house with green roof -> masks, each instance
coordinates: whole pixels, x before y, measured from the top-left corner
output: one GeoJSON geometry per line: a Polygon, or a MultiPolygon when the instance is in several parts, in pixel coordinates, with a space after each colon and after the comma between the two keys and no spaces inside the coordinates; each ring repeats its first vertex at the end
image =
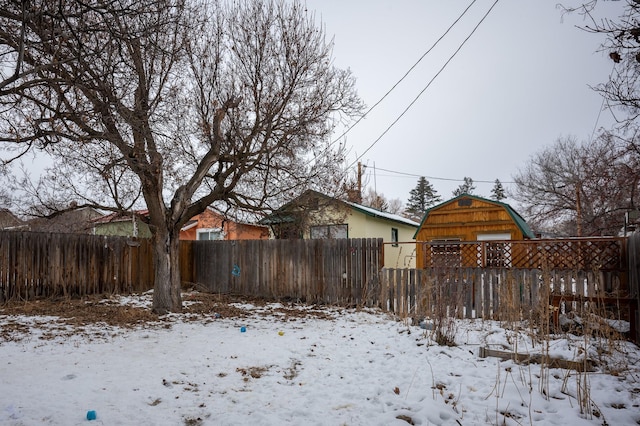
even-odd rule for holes
{"type": "Polygon", "coordinates": [[[415,268],[415,245],[412,238],[418,227],[419,223],[398,215],[385,212],[353,202],[337,199],[312,190],[307,190],[303,194],[279,208],[263,219],[258,223],[270,226],[272,238],[281,239],[353,238],[382,238],[384,243],[384,266],[391,268],[415,268]]]}

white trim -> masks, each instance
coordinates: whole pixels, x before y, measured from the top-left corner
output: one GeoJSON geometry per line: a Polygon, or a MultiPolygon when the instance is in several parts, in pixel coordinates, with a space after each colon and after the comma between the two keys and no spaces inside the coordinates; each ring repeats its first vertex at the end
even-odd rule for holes
{"type": "Polygon", "coordinates": [[[190,229],[196,226],[197,226],[198,222],[196,221],[193,222],[193,223],[186,225],[181,228],[181,231],[185,231],[190,229]]]}
{"type": "Polygon", "coordinates": [[[476,238],[477,241],[492,241],[511,240],[511,235],[510,231],[505,233],[492,233],[478,234],[476,238]]]}
{"type": "Polygon", "coordinates": [[[224,232],[223,232],[222,228],[218,227],[219,228],[201,228],[196,230],[196,240],[201,240],[200,235],[206,233],[218,233],[220,236],[219,240],[223,240],[225,236],[224,232]]]}

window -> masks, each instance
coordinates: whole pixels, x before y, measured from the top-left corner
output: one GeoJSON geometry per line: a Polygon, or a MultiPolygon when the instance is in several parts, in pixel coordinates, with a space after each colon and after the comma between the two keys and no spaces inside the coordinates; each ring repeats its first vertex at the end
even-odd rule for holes
{"type": "Polygon", "coordinates": [[[396,228],[391,228],[391,242],[394,244],[391,244],[395,247],[398,247],[398,229],[396,228]]]}
{"type": "Polygon", "coordinates": [[[222,240],[224,236],[221,228],[203,228],[201,229],[197,229],[197,233],[196,240],[222,240]]]}
{"type": "Polygon", "coordinates": [[[300,239],[302,238],[299,226],[296,224],[290,224],[284,223],[273,227],[273,229],[277,239],[300,239]]]}
{"type": "Polygon", "coordinates": [[[348,225],[344,224],[340,224],[336,225],[326,225],[314,226],[310,227],[310,239],[337,239],[348,238],[348,225]]]}

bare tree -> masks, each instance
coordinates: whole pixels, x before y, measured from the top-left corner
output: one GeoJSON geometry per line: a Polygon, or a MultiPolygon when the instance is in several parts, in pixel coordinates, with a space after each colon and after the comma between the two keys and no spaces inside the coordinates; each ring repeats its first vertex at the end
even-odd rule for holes
{"type": "Polygon", "coordinates": [[[360,204],[382,211],[388,211],[389,203],[384,194],[378,193],[372,188],[368,188],[362,196],[362,201],[360,204]]]}
{"type": "Polygon", "coordinates": [[[403,205],[401,200],[397,198],[393,199],[388,199],[383,193],[377,193],[373,188],[368,188],[363,196],[360,204],[376,209],[383,212],[400,215],[403,210],[403,205]]]}
{"type": "Polygon", "coordinates": [[[626,124],[633,124],[634,120],[640,115],[640,3],[633,1],[627,1],[619,17],[613,19],[606,17],[602,18],[597,16],[598,12],[597,0],[591,0],[576,8],[565,8],[564,11],[568,13],[580,13],[588,19],[587,23],[582,28],[589,32],[602,34],[605,38],[599,49],[608,55],[614,65],[608,81],[593,88],[601,93],[607,102],[608,107],[612,109],[621,109],[628,113],[628,117],[618,116],[618,120],[626,124]]]}
{"type": "Polygon", "coordinates": [[[119,211],[142,202],[148,209],[154,252],[155,282],[153,310],[159,313],[181,310],[178,252],[179,230],[188,220],[214,202],[244,211],[260,211],[274,201],[300,193],[304,188],[328,182],[336,187],[343,147],[330,145],[328,138],[336,121],[362,112],[351,74],[332,65],[332,47],[303,6],[295,2],[256,0],[241,2],[170,0],[111,0],[99,2],[41,0],[38,4],[17,0],[3,0],[0,9],[0,71],[10,70],[10,75],[3,75],[0,100],[0,138],[13,161],[36,149],[54,159],[53,166],[29,191],[51,209],[61,209],[73,198],[79,205],[119,211]]]}
{"type": "Polygon", "coordinates": [[[637,156],[631,155],[625,145],[620,143],[610,134],[604,133],[591,142],[580,144],[572,137],[559,139],[555,144],[534,155],[529,163],[514,176],[516,187],[514,197],[522,206],[524,215],[529,218],[534,226],[552,232],[571,235],[616,235],[622,227],[624,212],[633,208],[638,190],[639,177],[637,156]]]}
{"type": "Polygon", "coordinates": [[[390,214],[402,215],[404,211],[404,207],[402,201],[398,198],[392,198],[394,199],[389,199],[388,202],[387,212],[392,213],[390,214]]]}
{"type": "MultiPolygon", "coordinates": [[[[626,0],[621,10],[620,15],[614,18],[600,15],[600,9],[598,4],[603,2],[596,0],[589,0],[576,7],[567,7],[560,5],[564,13],[582,14],[586,22],[581,28],[586,31],[602,35],[603,41],[598,49],[611,59],[612,70],[607,81],[597,85],[593,89],[600,93],[606,102],[606,106],[612,113],[623,129],[627,128],[632,134],[637,132],[637,119],[640,115],[640,2],[633,0],[626,0]]],[[[629,142],[634,143],[634,139],[629,142]]]]}

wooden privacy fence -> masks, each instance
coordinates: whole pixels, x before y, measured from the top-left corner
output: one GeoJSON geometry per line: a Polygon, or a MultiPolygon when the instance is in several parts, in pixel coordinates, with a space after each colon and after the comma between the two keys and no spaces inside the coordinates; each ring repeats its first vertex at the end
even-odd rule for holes
{"type": "MultiPolygon", "coordinates": [[[[340,240],[267,240],[245,241],[180,241],[180,268],[183,282],[196,283],[210,291],[261,297],[297,299],[312,302],[342,304],[361,304],[368,299],[368,294],[377,284],[378,272],[382,265],[382,239],[344,239],[340,240]]],[[[0,303],[10,300],[26,300],[43,297],[80,296],[91,294],[143,292],[153,288],[154,280],[151,243],[148,239],[133,240],[123,237],[7,231],[0,231],[0,303]]]]}
{"type": "Polygon", "coordinates": [[[195,241],[193,247],[195,283],[208,291],[278,299],[287,298],[313,303],[324,303],[346,305],[361,305],[372,301],[371,293],[377,286],[378,274],[383,262],[383,239],[315,239],[311,240],[255,240],[233,241],[195,241]]]}
{"type": "Polygon", "coordinates": [[[627,238],[595,238],[588,239],[482,242],[420,243],[419,252],[431,267],[419,270],[383,269],[380,277],[381,295],[380,306],[402,316],[431,317],[444,311],[448,315],[463,318],[482,318],[505,319],[516,314],[521,317],[536,314],[533,309],[550,307],[556,319],[559,313],[575,312],[580,315],[586,310],[607,314],[614,318],[630,321],[631,336],[636,339],[638,298],[637,281],[634,287],[629,285],[629,264],[638,261],[639,251],[627,253],[627,238]]]}
{"type": "Polygon", "coordinates": [[[574,305],[567,302],[602,297],[606,294],[616,294],[606,292],[601,286],[612,285],[619,282],[619,274],[614,271],[544,271],[535,269],[477,268],[431,268],[422,270],[410,269],[382,269],[380,278],[381,298],[380,302],[382,307],[401,316],[431,317],[437,305],[446,304],[448,315],[464,318],[475,318],[500,319],[506,316],[505,312],[527,312],[542,301],[548,305],[554,297],[561,302],[563,312],[575,310],[574,305]]]}
{"type": "MultiPolygon", "coordinates": [[[[435,309],[445,309],[448,315],[464,317],[505,318],[514,312],[527,313],[536,305],[551,306],[559,313],[578,312],[595,305],[603,307],[615,317],[630,320],[632,332],[638,329],[638,315],[640,271],[640,233],[627,238],[431,243],[418,243],[417,254],[430,266],[424,269],[383,269],[383,239],[215,241],[182,241],[180,265],[183,281],[194,283],[209,291],[279,299],[287,298],[309,302],[345,305],[378,306],[402,316],[431,316],[435,309]]],[[[88,294],[141,292],[153,288],[154,275],[150,240],[90,235],[0,231],[0,301],[56,296],[80,296],[88,294]]]]}
{"type": "Polygon", "coordinates": [[[133,240],[123,237],[110,237],[76,234],[63,234],[30,232],[0,231],[0,303],[12,299],[32,299],[38,297],[65,296],[80,296],[88,294],[141,292],[153,288],[153,270],[150,241],[146,240],[133,240]]]}

